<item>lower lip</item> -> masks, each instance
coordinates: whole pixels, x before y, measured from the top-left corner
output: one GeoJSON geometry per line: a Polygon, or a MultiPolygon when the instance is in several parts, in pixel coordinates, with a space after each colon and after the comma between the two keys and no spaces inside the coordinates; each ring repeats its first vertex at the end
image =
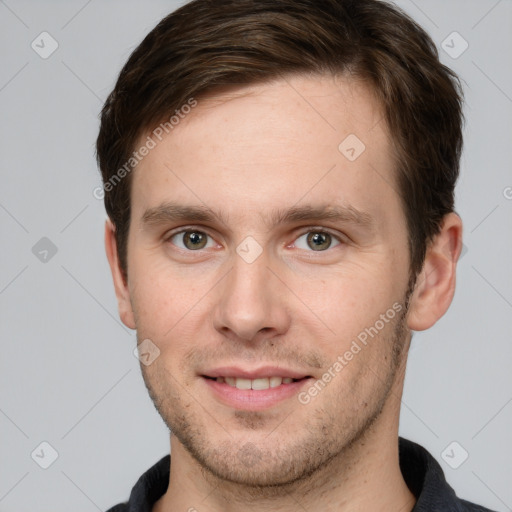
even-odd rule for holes
{"type": "Polygon", "coordinates": [[[204,377],[202,377],[208,387],[219,400],[225,404],[236,409],[257,411],[269,408],[297,394],[302,387],[309,383],[312,378],[306,378],[286,384],[282,384],[274,388],[270,388],[263,390],[242,390],[231,386],[225,383],[204,377]]]}

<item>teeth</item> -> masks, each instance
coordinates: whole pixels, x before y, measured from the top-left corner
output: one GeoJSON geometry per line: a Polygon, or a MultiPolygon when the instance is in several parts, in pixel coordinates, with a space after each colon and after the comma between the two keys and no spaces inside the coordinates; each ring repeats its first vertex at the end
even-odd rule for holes
{"type": "Polygon", "coordinates": [[[252,389],[251,388],[251,381],[250,379],[240,378],[236,378],[236,384],[235,384],[237,389],[246,390],[252,389]]]}
{"type": "Polygon", "coordinates": [[[282,384],[283,379],[280,377],[271,377],[269,380],[270,387],[273,388],[278,386],[282,384]]]}
{"type": "Polygon", "coordinates": [[[232,387],[243,390],[247,390],[251,389],[256,390],[264,390],[277,387],[283,384],[289,384],[293,382],[294,378],[273,376],[275,377],[251,379],[230,377],[216,377],[216,382],[225,383],[232,387]]]}
{"type": "Polygon", "coordinates": [[[251,388],[254,390],[262,390],[267,389],[270,387],[268,378],[259,378],[251,381],[251,388]]]}

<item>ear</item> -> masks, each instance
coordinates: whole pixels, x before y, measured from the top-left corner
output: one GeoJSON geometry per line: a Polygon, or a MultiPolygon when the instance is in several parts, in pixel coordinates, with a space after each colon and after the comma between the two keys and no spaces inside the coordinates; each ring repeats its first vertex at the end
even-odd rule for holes
{"type": "Polygon", "coordinates": [[[456,267],[462,248],[462,221],[456,213],[452,212],[446,215],[443,219],[441,230],[428,247],[422,270],[418,276],[411,298],[408,316],[408,325],[409,329],[417,331],[428,329],[433,325],[444,315],[452,301],[455,292],[456,274],[456,267]]]}
{"type": "Polygon", "coordinates": [[[111,271],[116,295],[118,303],[119,314],[122,321],[128,328],[135,329],[135,324],[128,285],[125,281],[120,268],[117,248],[117,244],[115,238],[115,227],[109,218],[105,224],[105,248],[111,271]]]}

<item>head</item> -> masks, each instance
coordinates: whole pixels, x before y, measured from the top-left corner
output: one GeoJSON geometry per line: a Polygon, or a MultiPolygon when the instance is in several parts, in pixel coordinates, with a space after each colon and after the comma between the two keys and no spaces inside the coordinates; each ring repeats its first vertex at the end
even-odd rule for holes
{"type": "Polygon", "coordinates": [[[215,0],[194,0],[162,20],[131,55],[103,109],[97,147],[107,213],[106,244],[123,322],[160,349],[160,355],[148,366],[141,364],[146,385],[160,414],[186,450],[215,476],[250,485],[288,483],[304,478],[373,431],[398,424],[398,400],[411,330],[428,329],[444,314],[453,297],[456,261],[461,247],[461,221],[452,209],[462,143],[462,93],[455,75],[440,63],[434,44],[422,29],[393,5],[374,0],[215,0]],[[292,385],[295,397],[270,407],[261,404],[247,410],[219,401],[211,381],[224,367],[257,370],[265,366],[295,372],[302,380],[292,385]]]}

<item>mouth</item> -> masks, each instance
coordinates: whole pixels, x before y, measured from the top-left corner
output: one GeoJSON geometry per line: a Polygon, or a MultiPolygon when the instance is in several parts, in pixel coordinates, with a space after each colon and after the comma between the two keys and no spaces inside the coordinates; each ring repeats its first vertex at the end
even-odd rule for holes
{"type": "Polygon", "coordinates": [[[208,371],[200,375],[212,397],[228,407],[240,410],[247,410],[260,411],[274,406],[297,395],[301,389],[314,379],[311,375],[275,367],[267,367],[250,371],[237,368],[227,367],[208,371]]]}

